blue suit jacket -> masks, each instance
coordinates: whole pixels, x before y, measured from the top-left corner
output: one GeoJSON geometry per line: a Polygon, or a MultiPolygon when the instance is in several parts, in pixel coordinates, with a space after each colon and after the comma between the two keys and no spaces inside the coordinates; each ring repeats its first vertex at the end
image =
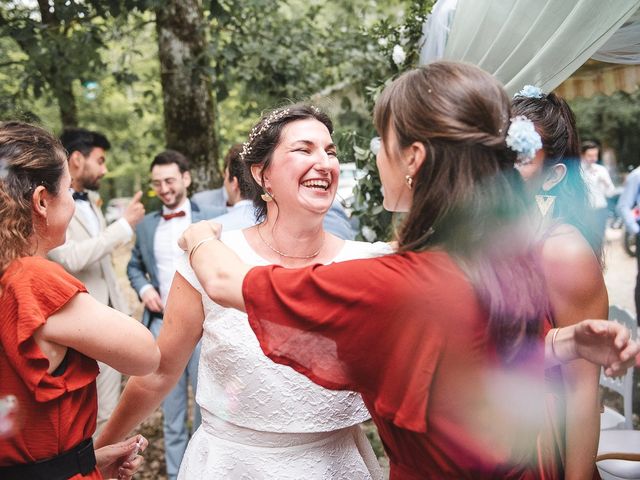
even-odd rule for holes
{"type": "MultiPolygon", "coordinates": [[[[161,218],[161,211],[156,211],[146,215],[136,228],[136,239],[130,260],[127,266],[127,273],[131,286],[137,293],[146,285],[151,285],[158,291],[159,285],[156,262],[154,254],[154,241],[155,233],[161,218]]],[[[226,212],[226,207],[221,207],[201,208],[194,202],[190,200],[192,213],[192,223],[213,218],[226,212]]],[[[145,326],[149,326],[151,318],[151,312],[145,308],[142,321],[145,326]]]]}

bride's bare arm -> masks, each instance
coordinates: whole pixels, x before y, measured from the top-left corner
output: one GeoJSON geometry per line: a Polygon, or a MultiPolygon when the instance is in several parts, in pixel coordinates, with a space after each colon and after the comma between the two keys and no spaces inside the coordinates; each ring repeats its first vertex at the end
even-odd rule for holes
{"type": "Polygon", "coordinates": [[[96,448],[121,441],[132,430],[158,408],[164,398],[175,385],[182,374],[196,346],[202,335],[204,314],[202,306],[202,298],[199,292],[188,283],[180,274],[176,273],[169,293],[162,327],[157,340],[161,355],[160,363],[156,371],[146,376],[131,377],[127,383],[118,405],[95,443],[96,448]]]}

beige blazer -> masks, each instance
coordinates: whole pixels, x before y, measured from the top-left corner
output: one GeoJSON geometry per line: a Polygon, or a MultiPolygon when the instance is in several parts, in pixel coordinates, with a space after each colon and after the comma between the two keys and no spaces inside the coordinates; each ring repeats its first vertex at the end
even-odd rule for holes
{"type": "Polygon", "coordinates": [[[91,205],[99,220],[101,231],[98,236],[92,237],[86,224],[77,209],[72,218],[66,233],[66,240],[63,245],[49,252],[49,258],[63,266],[70,273],[84,283],[91,295],[104,304],[110,304],[116,309],[127,314],[131,313],[130,308],[119,287],[113,264],[111,255],[114,250],[131,239],[131,234],[121,222],[116,222],[107,227],[106,222],[100,208],[96,206],[97,195],[90,192],[90,199],[91,205]]]}

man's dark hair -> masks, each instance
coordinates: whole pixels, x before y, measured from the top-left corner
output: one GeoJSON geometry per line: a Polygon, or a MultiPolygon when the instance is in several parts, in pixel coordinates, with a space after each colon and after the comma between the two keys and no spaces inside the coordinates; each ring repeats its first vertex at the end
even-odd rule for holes
{"type": "Polygon", "coordinates": [[[82,155],[87,156],[95,148],[101,148],[105,150],[109,150],[111,146],[106,136],[100,133],[81,128],[70,128],[63,131],[60,137],[61,142],[67,152],[68,158],[75,151],[79,151],[82,155]]]}
{"type": "Polygon", "coordinates": [[[173,150],[166,150],[156,155],[152,162],[150,166],[151,171],[155,166],[160,165],[169,165],[174,163],[178,166],[180,173],[184,173],[189,171],[190,167],[188,159],[181,153],[177,151],[173,150]]]}
{"type": "Polygon", "coordinates": [[[587,150],[595,148],[599,150],[600,149],[600,145],[594,141],[588,140],[587,141],[583,141],[581,144],[581,153],[584,154],[587,150]]]}
{"type": "Polygon", "coordinates": [[[247,167],[241,159],[240,156],[243,146],[242,144],[234,144],[228,151],[224,159],[224,170],[228,170],[230,179],[237,178],[241,197],[244,199],[251,199],[253,194],[253,186],[248,177],[250,174],[247,167]]]}

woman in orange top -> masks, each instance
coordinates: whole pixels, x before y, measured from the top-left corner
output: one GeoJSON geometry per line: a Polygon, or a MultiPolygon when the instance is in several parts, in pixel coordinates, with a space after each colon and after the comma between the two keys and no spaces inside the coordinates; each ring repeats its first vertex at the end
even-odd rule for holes
{"type": "Polygon", "coordinates": [[[64,242],[66,230],[74,211],[74,203],[70,191],[70,178],[64,149],[57,139],[42,129],[24,123],[11,122],[0,125],[0,283],[0,398],[8,396],[18,402],[19,416],[12,436],[0,439],[0,479],[41,479],[54,480],[113,477],[128,478],[141,466],[141,457],[136,457],[137,449],[146,447],[146,440],[139,436],[94,452],[91,437],[95,429],[97,409],[95,379],[99,369],[95,360],[100,360],[129,375],[144,375],[154,370],[159,362],[159,352],[151,334],[139,322],[94,300],[81,283],[56,264],[46,259],[47,252],[64,242]]]}
{"type": "Polygon", "coordinates": [[[216,232],[208,222],[194,226],[184,234],[194,269],[207,294],[219,304],[244,310],[265,354],[278,363],[289,365],[324,387],[360,392],[376,424],[390,459],[391,479],[539,479],[539,466],[547,459],[538,457],[536,442],[542,423],[544,403],[543,337],[552,360],[569,360],[592,352],[594,328],[620,333],[622,342],[611,348],[605,345],[593,359],[604,364],[630,362],[639,349],[624,330],[603,322],[587,322],[545,334],[543,321],[547,306],[542,260],[529,232],[525,230],[527,209],[522,181],[514,167],[517,147],[532,125],[509,121],[510,102],[500,84],[490,75],[473,66],[448,62],[436,62],[406,73],[386,87],[376,103],[374,120],[383,142],[376,159],[384,189],[384,207],[390,210],[409,212],[398,241],[398,253],[377,258],[286,270],[275,266],[248,268],[216,238],[216,232]]]}

